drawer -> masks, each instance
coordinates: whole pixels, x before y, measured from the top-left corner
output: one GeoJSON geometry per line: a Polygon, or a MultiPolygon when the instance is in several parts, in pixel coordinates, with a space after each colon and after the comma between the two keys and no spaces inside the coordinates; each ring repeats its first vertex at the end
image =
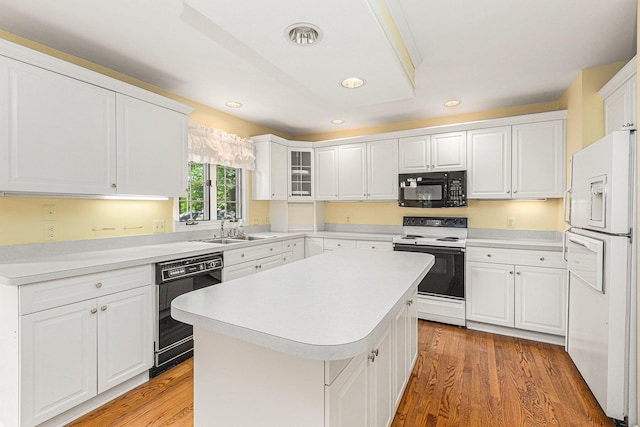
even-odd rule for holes
{"type": "Polygon", "coordinates": [[[282,253],[282,262],[283,264],[287,264],[290,263],[294,261],[293,256],[293,252],[291,251],[287,251],[282,253]]]}
{"type": "Polygon", "coordinates": [[[325,238],[324,241],[324,247],[323,245],[324,250],[334,250],[346,248],[356,248],[356,240],[340,239],[325,238]]]}
{"type": "Polygon", "coordinates": [[[227,265],[224,268],[224,281],[231,280],[235,278],[242,277],[282,265],[283,263],[283,254],[277,254],[255,260],[252,260],[247,262],[237,263],[231,266],[227,265]]]}
{"type": "Polygon", "coordinates": [[[127,268],[105,272],[90,274],[20,286],[19,290],[20,300],[20,315],[26,314],[98,297],[151,284],[153,265],[127,268]]]}
{"type": "Polygon", "coordinates": [[[472,261],[505,264],[557,268],[565,268],[566,264],[562,256],[562,252],[556,251],[544,251],[513,249],[495,248],[469,247],[466,250],[466,260],[472,261]]]}
{"type": "Polygon", "coordinates": [[[370,241],[358,240],[356,243],[356,247],[358,248],[378,250],[389,251],[393,251],[393,245],[391,242],[377,241],[370,241]]]}
{"type": "Polygon", "coordinates": [[[236,249],[224,251],[224,262],[225,266],[229,266],[244,262],[266,257],[273,255],[280,255],[282,252],[282,242],[276,242],[272,243],[267,243],[240,249],[236,249]]]}

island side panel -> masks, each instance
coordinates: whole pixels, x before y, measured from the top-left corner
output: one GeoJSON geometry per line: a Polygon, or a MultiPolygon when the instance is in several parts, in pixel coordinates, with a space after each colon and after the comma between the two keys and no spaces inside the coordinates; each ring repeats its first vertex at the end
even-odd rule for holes
{"type": "Polygon", "coordinates": [[[324,400],[324,362],[296,357],[209,331],[198,327],[194,327],[194,427],[217,426],[251,426],[272,427],[293,426],[324,427],[324,400]]]}

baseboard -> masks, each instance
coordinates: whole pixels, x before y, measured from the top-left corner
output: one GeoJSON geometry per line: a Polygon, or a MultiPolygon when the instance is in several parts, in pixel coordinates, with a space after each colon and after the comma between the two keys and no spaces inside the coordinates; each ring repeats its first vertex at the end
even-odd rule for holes
{"type": "Polygon", "coordinates": [[[543,333],[512,328],[471,321],[467,320],[466,327],[469,329],[509,336],[557,345],[564,346],[565,344],[565,337],[543,333]]]}

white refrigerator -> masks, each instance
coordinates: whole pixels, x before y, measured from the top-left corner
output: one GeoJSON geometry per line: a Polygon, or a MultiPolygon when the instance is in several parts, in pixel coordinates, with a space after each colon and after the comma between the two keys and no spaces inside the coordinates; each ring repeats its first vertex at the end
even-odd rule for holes
{"type": "Polygon", "coordinates": [[[569,200],[569,213],[565,212],[565,220],[570,226],[564,237],[568,276],[568,303],[566,348],[571,358],[607,416],[617,420],[627,420],[630,427],[637,424],[637,245],[633,234],[637,229],[637,195],[636,139],[634,131],[614,131],[571,157],[570,187],[565,194],[569,200]]]}

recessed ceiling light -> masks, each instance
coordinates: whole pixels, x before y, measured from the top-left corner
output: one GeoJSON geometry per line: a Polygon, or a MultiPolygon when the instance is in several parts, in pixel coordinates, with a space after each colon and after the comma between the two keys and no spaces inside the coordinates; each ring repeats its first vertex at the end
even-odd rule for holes
{"type": "Polygon", "coordinates": [[[307,23],[297,23],[286,28],[285,35],[289,41],[298,46],[308,46],[320,41],[322,37],[322,32],[317,26],[307,23]]]}
{"type": "Polygon", "coordinates": [[[235,109],[241,108],[243,105],[242,103],[235,101],[229,101],[224,104],[227,106],[227,107],[235,109]]]}
{"type": "Polygon", "coordinates": [[[352,77],[354,78],[350,78],[344,79],[341,83],[341,85],[345,88],[349,89],[353,89],[358,88],[364,85],[365,81],[361,79],[356,77],[352,77]]]}
{"type": "Polygon", "coordinates": [[[335,119],[330,122],[333,124],[337,124],[335,125],[343,124],[345,121],[342,119],[335,119]]]}
{"type": "Polygon", "coordinates": [[[451,101],[446,101],[444,104],[445,107],[453,107],[457,106],[462,102],[458,100],[449,100],[451,101]]]}

